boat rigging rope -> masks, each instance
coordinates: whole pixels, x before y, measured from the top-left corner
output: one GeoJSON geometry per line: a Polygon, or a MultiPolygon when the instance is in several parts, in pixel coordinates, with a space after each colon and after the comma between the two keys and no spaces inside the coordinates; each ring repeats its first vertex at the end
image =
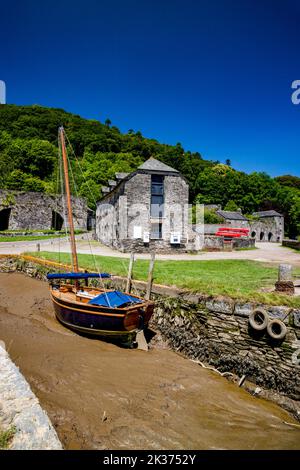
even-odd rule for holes
{"type": "MultiPolygon", "coordinates": [[[[87,239],[89,246],[90,252],[92,256],[93,261],[96,272],[98,272],[101,285],[104,290],[105,298],[110,308],[111,304],[109,298],[105,289],[106,289],[104,283],[100,274],[100,269],[96,263],[96,259],[92,250],[91,243],[90,244],[89,234],[87,234],[87,239]]],[[[73,182],[74,190],[76,196],[78,197],[79,195],[72,168],[70,160],[68,154],[68,152],[66,152],[68,164],[70,170],[71,178],[73,182]]],[[[67,142],[70,147],[77,164],[80,168],[80,165],[72,146],[65,132],[64,132],[67,142]]],[[[82,175],[85,180],[86,181],[85,177],[81,171],[82,175]]],[[[87,182],[88,189],[90,190],[90,189],[87,182]]]]}
{"type": "MultiPolygon", "coordinates": [[[[64,195],[64,188],[63,171],[62,152],[60,138],[59,141],[59,155],[60,163],[59,167],[60,171],[61,192],[62,198],[62,203],[64,218],[64,224],[66,236],[67,240],[71,241],[70,234],[70,229],[68,233],[68,229],[67,220],[68,222],[67,212],[64,195]]],[[[71,252],[70,255],[70,263],[72,267],[72,270],[74,270],[73,259],[71,252]]],[[[59,249],[60,251],[60,247],[59,245],[59,249]]]]}
{"type": "MultiPolygon", "coordinates": [[[[65,134],[66,140],[76,161],[78,167],[80,171],[81,175],[85,182],[87,186],[89,192],[95,205],[96,208],[97,206],[97,202],[93,193],[90,187],[87,179],[85,176],[83,171],[79,160],[76,155],[71,143],[66,133],[65,134]]],[[[90,249],[90,250],[96,269],[99,273],[99,269],[96,265],[96,260],[90,244],[89,235],[88,237],[88,241],[90,249]]],[[[132,287],[133,287],[137,295],[138,290],[137,288],[134,280],[131,280],[132,287]]],[[[125,273],[127,273],[128,269],[124,261],[122,260],[121,259],[121,263],[124,269],[125,273]]],[[[72,171],[71,166],[70,167],[71,171],[73,180],[75,184],[75,182],[72,171]]]]}

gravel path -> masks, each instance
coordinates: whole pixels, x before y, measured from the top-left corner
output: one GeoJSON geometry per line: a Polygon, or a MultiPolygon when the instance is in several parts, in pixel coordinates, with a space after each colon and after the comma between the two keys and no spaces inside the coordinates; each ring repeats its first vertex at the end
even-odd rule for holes
{"type": "MultiPolygon", "coordinates": [[[[275,264],[284,263],[288,263],[296,266],[300,266],[300,254],[294,250],[284,247],[276,243],[270,243],[262,242],[256,244],[256,249],[252,250],[246,250],[230,252],[201,252],[198,254],[161,254],[157,255],[157,259],[174,260],[201,260],[244,259],[265,262],[270,262],[275,264]]],[[[19,242],[0,242],[0,254],[19,254],[26,251],[37,251],[37,243],[39,243],[41,250],[58,252],[60,247],[60,252],[70,252],[69,244],[66,240],[50,239],[38,241],[19,242]]],[[[91,248],[94,255],[111,256],[116,257],[127,258],[131,255],[127,253],[121,253],[95,241],[90,242],[86,239],[86,235],[81,235],[77,237],[77,248],[79,253],[86,254],[91,254],[91,248]]],[[[149,259],[149,254],[137,254],[136,257],[140,259],[149,259]]]]}

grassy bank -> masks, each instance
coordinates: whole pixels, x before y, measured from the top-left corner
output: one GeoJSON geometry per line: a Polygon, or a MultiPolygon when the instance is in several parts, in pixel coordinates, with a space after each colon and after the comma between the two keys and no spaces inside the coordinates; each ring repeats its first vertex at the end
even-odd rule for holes
{"type": "Polygon", "coordinates": [[[40,235],[42,236],[34,235],[24,235],[22,236],[0,236],[0,242],[12,242],[10,243],[21,241],[34,241],[56,238],[62,237],[62,235],[40,235]]]}
{"type": "MultiPolygon", "coordinates": [[[[293,307],[300,307],[300,297],[292,297],[261,291],[275,286],[278,271],[276,267],[257,262],[246,260],[174,261],[166,260],[158,260],[155,262],[154,283],[189,289],[194,292],[198,292],[213,295],[226,295],[237,299],[254,300],[275,305],[287,305],[293,307]]],[[[100,271],[122,276],[126,276],[129,260],[120,258],[79,254],[78,258],[80,267],[93,271],[98,268],[100,271]]],[[[31,252],[30,255],[53,261],[70,264],[70,254],[65,253],[39,252],[31,252]]],[[[134,266],[133,277],[138,280],[147,280],[149,261],[145,260],[137,260],[134,266]]],[[[294,271],[300,278],[300,269],[294,271]]]]}
{"type": "MultiPolygon", "coordinates": [[[[25,231],[27,230],[22,231],[18,230],[19,231],[0,231],[0,242],[7,242],[30,241],[35,241],[47,239],[52,238],[66,237],[66,231],[44,230],[35,230],[25,231]]],[[[76,235],[80,234],[85,233],[83,230],[75,230],[76,235]]]]}

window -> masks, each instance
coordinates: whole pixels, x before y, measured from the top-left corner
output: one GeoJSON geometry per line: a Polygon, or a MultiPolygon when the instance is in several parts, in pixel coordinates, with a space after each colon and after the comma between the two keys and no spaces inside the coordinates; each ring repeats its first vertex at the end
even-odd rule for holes
{"type": "Polygon", "coordinates": [[[156,223],[151,223],[151,239],[161,239],[162,237],[162,223],[160,222],[156,223]]]}
{"type": "Polygon", "coordinates": [[[152,175],[151,178],[151,217],[156,218],[162,218],[164,213],[163,209],[164,199],[164,177],[160,175],[152,175]]]}

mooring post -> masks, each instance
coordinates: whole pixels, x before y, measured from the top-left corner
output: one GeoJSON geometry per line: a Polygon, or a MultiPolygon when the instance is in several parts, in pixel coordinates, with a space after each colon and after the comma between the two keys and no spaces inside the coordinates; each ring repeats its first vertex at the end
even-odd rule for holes
{"type": "Polygon", "coordinates": [[[40,243],[37,243],[37,251],[40,252],[40,243]]]}
{"type": "Polygon", "coordinates": [[[282,292],[286,294],[294,294],[295,290],[293,281],[292,270],[292,266],[288,264],[281,264],[279,265],[278,274],[278,280],[275,284],[275,290],[278,292],[282,292]]]}
{"type": "Polygon", "coordinates": [[[131,252],[129,267],[128,272],[126,287],[126,292],[130,293],[131,292],[132,278],[132,274],[134,262],[134,252],[131,252]]]}
{"type": "Polygon", "coordinates": [[[148,277],[146,293],[145,299],[148,300],[150,299],[152,287],[153,279],[153,275],[155,259],[155,254],[153,251],[151,254],[151,258],[149,266],[148,277]]]}

